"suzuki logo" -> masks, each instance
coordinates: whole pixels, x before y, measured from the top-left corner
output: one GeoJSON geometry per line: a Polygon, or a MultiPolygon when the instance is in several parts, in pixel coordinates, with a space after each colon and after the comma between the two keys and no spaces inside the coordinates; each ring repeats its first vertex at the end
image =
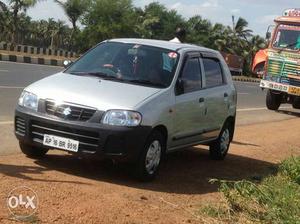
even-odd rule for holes
{"type": "Polygon", "coordinates": [[[63,115],[66,117],[70,115],[72,111],[70,107],[68,107],[63,110],[63,115]]]}

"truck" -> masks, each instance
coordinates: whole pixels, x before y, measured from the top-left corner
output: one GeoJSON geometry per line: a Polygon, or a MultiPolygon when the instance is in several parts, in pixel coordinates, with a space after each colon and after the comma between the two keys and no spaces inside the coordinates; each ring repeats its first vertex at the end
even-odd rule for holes
{"type": "Polygon", "coordinates": [[[240,56],[227,53],[223,52],[221,52],[222,55],[225,61],[229,68],[232,75],[242,75],[244,62],[244,58],[240,56]]]}
{"type": "Polygon", "coordinates": [[[266,100],[266,105],[269,110],[278,110],[281,104],[286,103],[292,104],[293,108],[300,109],[300,9],[288,9],[284,11],[283,15],[275,19],[275,25],[272,34],[268,31],[266,37],[269,41],[268,48],[258,52],[253,62],[253,71],[258,71],[263,67],[262,78],[259,85],[263,89],[267,89],[266,100]]]}

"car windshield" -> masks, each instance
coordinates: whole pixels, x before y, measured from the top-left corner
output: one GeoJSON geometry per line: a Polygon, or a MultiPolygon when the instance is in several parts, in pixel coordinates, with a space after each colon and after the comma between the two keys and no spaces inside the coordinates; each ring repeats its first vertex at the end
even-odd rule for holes
{"type": "Polygon", "coordinates": [[[179,57],[178,53],[170,50],[138,44],[132,44],[116,42],[104,42],[94,48],[81,58],[64,72],[76,75],[81,75],[96,76],[104,79],[108,79],[114,81],[126,82],[138,85],[143,85],[162,88],[168,87],[173,79],[179,57]]]}
{"type": "Polygon", "coordinates": [[[293,50],[298,51],[300,48],[300,28],[299,26],[285,25],[280,25],[278,28],[276,35],[273,42],[273,47],[278,48],[293,50]]]}

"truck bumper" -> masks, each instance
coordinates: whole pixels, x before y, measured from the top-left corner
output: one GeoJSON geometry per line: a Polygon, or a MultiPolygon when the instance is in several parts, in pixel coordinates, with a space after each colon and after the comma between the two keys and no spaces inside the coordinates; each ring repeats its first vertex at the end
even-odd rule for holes
{"type": "Polygon", "coordinates": [[[265,88],[274,90],[287,93],[287,94],[296,96],[300,96],[300,87],[296,86],[289,85],[275,82],[267,80],[261,80],[260,85],[261,88],[265,88]]]}

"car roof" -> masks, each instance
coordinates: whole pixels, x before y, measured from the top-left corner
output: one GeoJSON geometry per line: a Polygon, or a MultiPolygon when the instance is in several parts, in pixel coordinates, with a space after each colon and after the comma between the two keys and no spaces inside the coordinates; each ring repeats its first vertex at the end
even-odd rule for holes
{"type": "Polygon", "coordinates": [[[212,49],[211,49],[196,45],[192,44],[183,43],[179,43],[168,41],[162,40],[148,39],[128,38],[120,38],[116,39],[112,39],[107,41],[116,42],[127,43],[134,44],[138,44],[156,47],[163,48],[175,51],[184,50],[191,50],[199,51],[214,52],[214,53],[218,52],[212,49]]]}

